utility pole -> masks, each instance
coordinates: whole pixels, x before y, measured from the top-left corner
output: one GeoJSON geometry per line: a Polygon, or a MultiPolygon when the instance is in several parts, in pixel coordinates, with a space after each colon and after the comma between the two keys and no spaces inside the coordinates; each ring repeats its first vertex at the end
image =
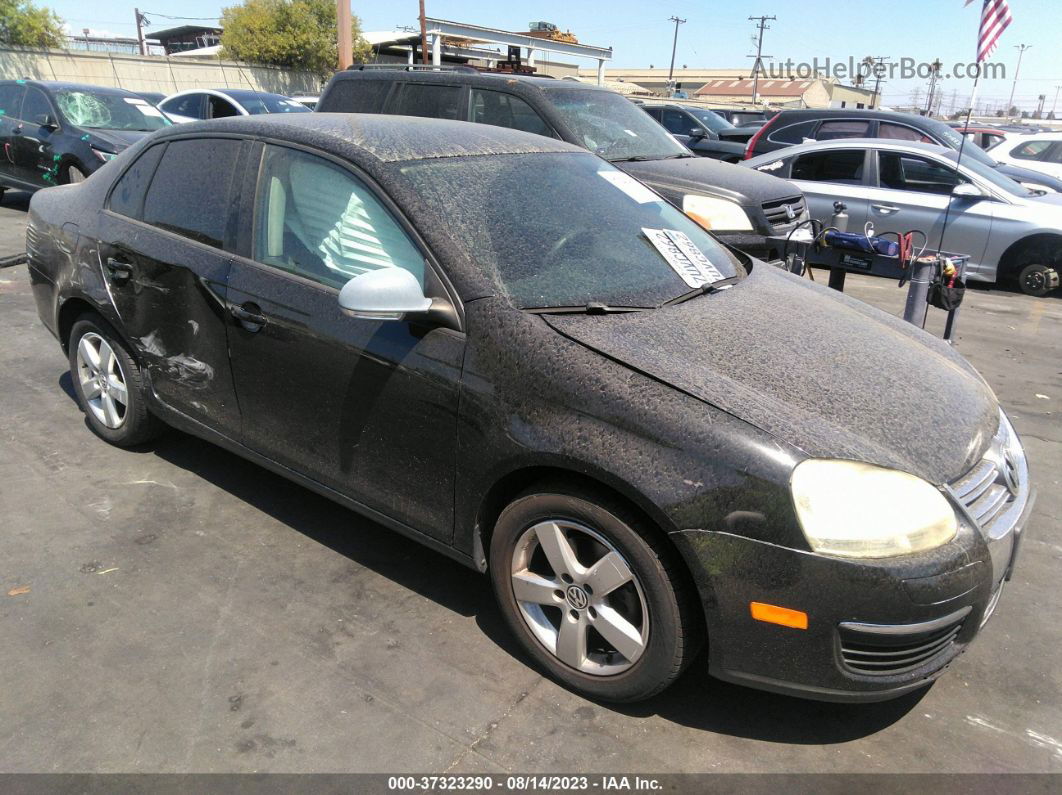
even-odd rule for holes
{"type": "Polygon", "coordinates": [[[1056,93],[1051,112],[1051,116],[1054,118],[1057,107],[1059,95],[1059,92],[1062,91],[1062,86],[1056,86],[1056,93]]]}
{"type": "Polygon", "coordinates": [[[942,65],[938,58],[931,65],[931,75],[925,112],[927,116],[932,116],[934,103],[936,98],[935,93],[936,85],[942,65]]]}
{"type": "Polygon", "coordinates": [[[427,34],[425,8],[425,0],[419,0],[419,18],[421,42],[421,60],[422,64],[428,64],[427,34]]]}
{"type": "Polygon", "coordinates": [[[1010,116],[1010,110],[1013,106],[1013,101],[1021,65],[1022,58],[1025,51],[1026,50],[1032,47],[1033,45],[1021,44],[1019,45],[1015,45],[1015,48],[1019,49],[1019,56],[1016,69],[1006,113],[1010,116]]]}
{"type": "Polygon", "coordinates": [[[870,68],[875,77],[875,83],[873,103],[871,107],[873,109],[877,107],[879,103],[880,93],[884,63],[890,59],[884,56],[868,56],[864,59],[863,64],[870,68]]]}
{"type": "Polygon", "coordinates": [[[352,24],[350,0],[337,0],[337,29],[338,69],[343,70],[352,65],[352,24]]]}
{"type": "Polygon", "coordinates": [[[678,25],[686,23],[686,19],[681,19],[676,16],[672,16],[669,20],[675,23],[673,42],[673,46],[668,77],[668,94],[669,98],[674,95],[673,72],[677,46],[678,25]]]}
{"type": "Polygon", "coordinates": [[[140,55],[145,56],[148,54],[143,28],[146,24],[146,20],[139,10],[138,8],[134,8],[135,17],[139,52],[140,55]]]}
{"type": "MultiPolygon", "coordinates": [[[[762,48],[764,31],[771,28],[766,24],[769,21],[776,21],[776,16],[762,16],[756,17],[750,16],[747,20],[756,22],[758,27],[757,48],[754,65],[753,74],[753,95],[752,100],[754,105],[758,104],[758,87],[759,77],[762,66],[762,48]]],[[[766,56],[769,58],[773,56],[766,56]]]]}
{"type": "Polygon", "coordinates": [[[1041,94],[1038,98],[1039,102],[1038,107],[1036,114],[1036,119],[1043,119],[1043,110],[1046,99],[1046,94],[1041,94]]]}

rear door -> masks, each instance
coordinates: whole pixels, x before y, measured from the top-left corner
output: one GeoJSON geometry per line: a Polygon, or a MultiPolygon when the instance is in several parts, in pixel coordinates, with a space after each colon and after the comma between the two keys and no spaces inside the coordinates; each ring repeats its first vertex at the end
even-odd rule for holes
{"type": "MultiPolygon", "coordinates": [[[[804,192],[811,218],[828,223],[834,214],[834,203],[839,200],[847,206],[848,231],[861,231],[867,219],[869,208],[868,194],[870,185],[868,181],[870,156],[866,149],[831,149],[809,152],[794,156],[789,163],[789,179],[804,192]]],[[[778,174],[761,167],[767,173],[778,174]]]]}
{"type": "Polygon", "coordinates": [[[238,138],[175,139],[146,149],[115,184],[101,218],[100,260],[109,291],[128,338],[140,355],[153,393],[161,402],[226,435],[238,435],[239,416],[229,363],[226,332],[225,281],[229,271],[236,219],[233,208],[238,202],[237,174],[243,145],[238,138]]]}
{"type": "Polygon", "coordinates": [[[243,238],[228,281],[229,337],[232,367],[243,418],[242,441],[247,447],[402,523],[447,541],[452,535],[458,400],[465,334],[406,321],[361,319],[344,315],[338,304],[339,289],[355,275],[383,267],[401,267],[415,274],[429,297],[450,296],[417,239],[367,178],[318,153],[272,144],[264,146],[260,169],[247,169],[250,185],[259,177],[254,207],[245,207],[241,230],[255,232],[243,238]]]}

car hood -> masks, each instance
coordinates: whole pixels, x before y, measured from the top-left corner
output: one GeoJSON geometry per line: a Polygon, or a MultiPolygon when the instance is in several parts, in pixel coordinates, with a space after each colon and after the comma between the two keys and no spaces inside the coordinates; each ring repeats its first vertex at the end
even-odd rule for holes
{"type": "Polygon", "coordinates": [[[150,132],[101,129],[93,129],[89,131],[90,143],[102,145],[112,149],[116,152],[120,152],[150,134],[150,132]]]}
{"type": "Polygon", "coordinates": [[[669,194],[699,193],[728,199],[743,205],[760,205],[765,202],[802,195],[796,186],[782,179],[736,165],[710,159],[694,157],[632,162],[618,162],[613,164],[667,196],[669,194]]]}
{"type": "Polygon", "coordinates": [[[1057,178],[1045,173],[1005,163],[1000,163],[998,167],[998,171],[1021,182],[1047,186],[1058,192],[1062,192],[1062,179],[1057,178]]]}
{"type": "Polygon", "coordinates": [[[995,395],[969,363],[944,342],[864,303],[759,263],[747,278],[727,291],[701,296],[677,305],[639,313],[600,315],[542,315],[557,332],[599,353],[730,413],[812,456],[858,460],[907,471],[939,485],[963,475],[979,460],[998,427],[999,410],[995,395]]]}

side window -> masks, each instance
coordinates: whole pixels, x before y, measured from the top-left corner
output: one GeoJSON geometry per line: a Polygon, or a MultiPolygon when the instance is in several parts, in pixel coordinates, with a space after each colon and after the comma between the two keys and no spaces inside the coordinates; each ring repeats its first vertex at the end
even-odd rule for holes
{"type": "Polygon", "coordinates": [[[509,93],[482,89],[473,89],[471,94],[472,122],[516,129],[540,135],[551,136],[552,131],[536,112],[523,100],[509,93]]]}
{"type": "Polygon", "coordinates": [[[461,118],[461,97],[464,86],[434,84],[399,83],[386,111],[392,114],[456,120],[461,118]]]}
{"type": "Polygon", "coordinates": [[[229,214],[234,211],[230,195],[240,144],[238,140],[206,138],[170,141],[152,181],[144,202],[143,221],[216,248],[223,248],[229,214]]]}
{"type": "Polygon", "coordinates": [[[661,110],[660,108],[650,107],[643,107],[643,110],[656,121],[660,122],[662,121],[661,110]]]}
{"type": "Polygon", "coordinates": [[[799,144],[814,137],[814,129],[817,123],[816,121],[812,120],[784,126],[776,131],[769,132],[768,137],[769,141],[774,142],[792,144],[799,144]]]}
{"type": "Polygon", "coordinates": [[[916,129],[903,125],[882,122],[879,126],[878,137],[883,139],[900,140],[927,143],[932,143],[934,141],[916,129]]]}
{"type": "Polygon", "coordinates": [[[357,275],[379,268],[400,267],[409,271],[424,285],[424,257],[395,219],[370,190],[348,171],[322,158],[285,147],[266,145],[256,199],[253,257],[259,262],[338,288],[357,275]]]}
{"type": "Polygon", "coordinates": [[[792,179],[797,180],[862,185],[864,171],[865,155],[864,150],[838,150],[801,155],[795,158],[792,167],[792,179]]]}
{"type": "Polygon", "coordinates": [[[998,135],[989,133],[984,135],[984,145],[986,150],[994,147],[1001,143],[1004,139],[1002,135],[998,135]]]}
{"type": "Polygon", "coordinates": [[[322,112],[375,113],[382,113],[384,103],[393,84],[391,80],[373,79],[336,79],[316,109],[322,112]]]}
{"type": "Polygon", "coordinates": [[[109,206],[112,211],[137,220],[142,220],[144,200],[146,192],[166,145],[160,144],[151,147],[141,154],[134,163],[117,182],[111,192],[109,206]]]}
{"type": "Polygon", "coordinates": [[[942,195],[949,195],[955,186],[966,181],[953,169],[943,164],[917,156],[887,152],[879,152],[879,181],[881,186],[886,188],[942,195]]]}
{"type": "Polygon", "coordinates": [[[1012,151],[1012,156],[1016,158],[1030,160],[1041,160],[1046,154],[1052,143],[1046,140],[1034,140],[1021,145],[1012,151]]]}
{"type": "Polygon", "coordinates": [[[163,111],[189,117],[198,118],[202,118],[201,111],[201,106],[202,94],[195,93],[172,99],[159,105],[163,111]]]}
{"type": "Polygon", "coordinates": [[[662,118],[662,122],[665,128],[673,134],[685,135],[689,136],[690,132],[696,125],[681,112],[673,110],[664,110],[662,118]]]}
{"type": "Polygon", "coordinates": [[[1056,142],[1046,158],[1046,162],[1057,164],[1062,164],[1062,142],[1056,142]]]}
{"type": "Polygon", "coordinates": [[[48,115],[54,118],[55,114],[50,103],[45,95],[41,90],[31,86],[27,88],[23,104],[20,118],[26,121],[36,123],[39,116],[48,115]]]}
{"type": "Polygon", "coordinates": [[[14,83],[4,85],[0,86],[0,116],[6,116],[15,118],[19,118],[20,109],[25,91],[24,87],[14,83]]]}
{"type": "Polygon", "coordinates": [[[856,120],[846,121],[826,121],[821,124],[815,136],[816,140],[822,141],[846,138],[856,138],[867,137],[870,125],[870,121],[856,120]]]}
{"type": "Polygon", "coordinates": [[[236,116],[240,115],[236,107],[226,99],[212,95],[208,95],[209,113],[207,118],[220,118],[236,116]]]}

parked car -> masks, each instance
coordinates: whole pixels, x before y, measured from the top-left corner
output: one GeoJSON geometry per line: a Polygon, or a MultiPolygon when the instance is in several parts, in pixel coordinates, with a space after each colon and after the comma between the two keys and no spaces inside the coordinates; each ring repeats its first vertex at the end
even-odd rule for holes
{"type": "Polygon", "coordinates": [[[159,92],[151,92],[137,91],[136,94],[156,106],[164,100],[166,96],[166,94],[159,92]]]}
{"type": "Polygon", "coordinates": [[[172,127],[143,142],[83,183],[34,195],[29,212],[29,268],[40,317],[69,355],[73,388],[92,431],[119,447],[144,443],[166,423],[212,441],[490,575],[501,613],[526,653],[545,673],[586,696],[619,701],[645,698],[673,682],[708,639],[708,669],[726,680],[818,699],[876,700],[923,688],[966,648],[992,613],[1012,566],[1033,500],[1023,446],[987,384],[951,346],[883,312],[726,248],[676,208],[607,162],[569,143],[499,127],[441,120],[313,113],[232,119],[172,127]]]}
{"type": "Polygon", "coordinates": [[[749,180],[747,170],[693,155],[635,105],[615,92],[583,83],[461,70],[423,72],[397,69],[352,69],[337,73],[326,86],[316,110],[322,112],[382,113],[464,120],[482,124],[515,128],[586,147],[657,191],[679,207],[703,220],[724,242],[764,259],[775,259],[780,252],[766,237],[787,234],[805,218],[803,198],[793,186],[781,180],[749,180]]]}
{"type": "Polygon", "coordinates": [[[0,159],[0,198],[7,188],[32,191],[52,185],[82,181],[119,152],[151,131],[169,125],[161,112],[132,92],[92,85],[32,80],[0,80],[0,149],[4,154],[0,159]]]}
{"type": "Polygon", "coordinates": [[[1004,164],[1018,166],[1037,171],[1056,178],[1062,178],[1062,132],[1049,132],[1027,133],[1008,132],[992,151],[992,156],[1004,164]]]}
{"type": "MultiPolygon", "coordinates": [[[[883,110],[789,110],[780,112],[750,140],[746,149],[746,159],[807,141],[823,141],[841,138],[882,138],[892,140],[931,143],[958,150],[963,140],[960,134],[945,123],[918,115],[884,111],[883,110]]],[[[976,147],[963,147],[964,154],[983,166],[990,167],[1032,189],[1050,192],[1062,192],[1062,180],[1033,170],[1000,163],[993,156],[976,147]]]]}
{"type": "Polygon", "coordinates": [[[319,96],[312,95],[300,95],[291,97],[291,99],[304,105],[311,110],[314,110],[319,99],[319,96]]]}
{"type": "Polygon", "coordinates": [[[272,113],[287,113],[310,112],[309,108],[294,99],[277,94],[244,89],[195,89],[178,92],[167,97],[158,105],[174,122],[183,123],[204,119],[221,118],[242,115],[254,115],[272,113]]]}
{"type": "Polygon", "coordinates": [[[1003,140],[1006,133],[998,128],[992,127],[983,127],[973,126],[969,127],[961,126],[955,128],[958,133],[965,136],[968,141],[974,143],[982,149],[987,151],[991,149],[1003,140]]]}
{"type": "Polygon", "coordinates": [[[745,161],[746,166],[790,179],[804,191],[812,217],[828,222],[838,199],[847,205],[850,232],[872,224],[875,234],[922,231],[929,247],[970,255],[965,277],[975,281],[1013,283],[1029,295],[1043,295],[1058,286],[1062,262],[1062,194],[1037,195],[992,168],[964,156],[960,165],[957,151],[935,145],[880,139],[843,139],[793,146],[745,161]],[[946,237],[940,241],[945,217],[947,221],[946,237]]]}
{"type": "Polygon", "coordinates": [[[712,109],[712,111],[729,122],[737,127],[762,127],[769,120],[771,116],[768,112],[762,111],[739,109],[712,109]]]}
{"type": "Polygon", "coordinates": [[[682,144],[698,155],[733,163],[739,162],[743,157],[746,142],[752,131],[735,127],[721,117],[709,110],[672,104],[655,104],[645,103],[641,107],[651,117],[658,122],[682,144]]]}

